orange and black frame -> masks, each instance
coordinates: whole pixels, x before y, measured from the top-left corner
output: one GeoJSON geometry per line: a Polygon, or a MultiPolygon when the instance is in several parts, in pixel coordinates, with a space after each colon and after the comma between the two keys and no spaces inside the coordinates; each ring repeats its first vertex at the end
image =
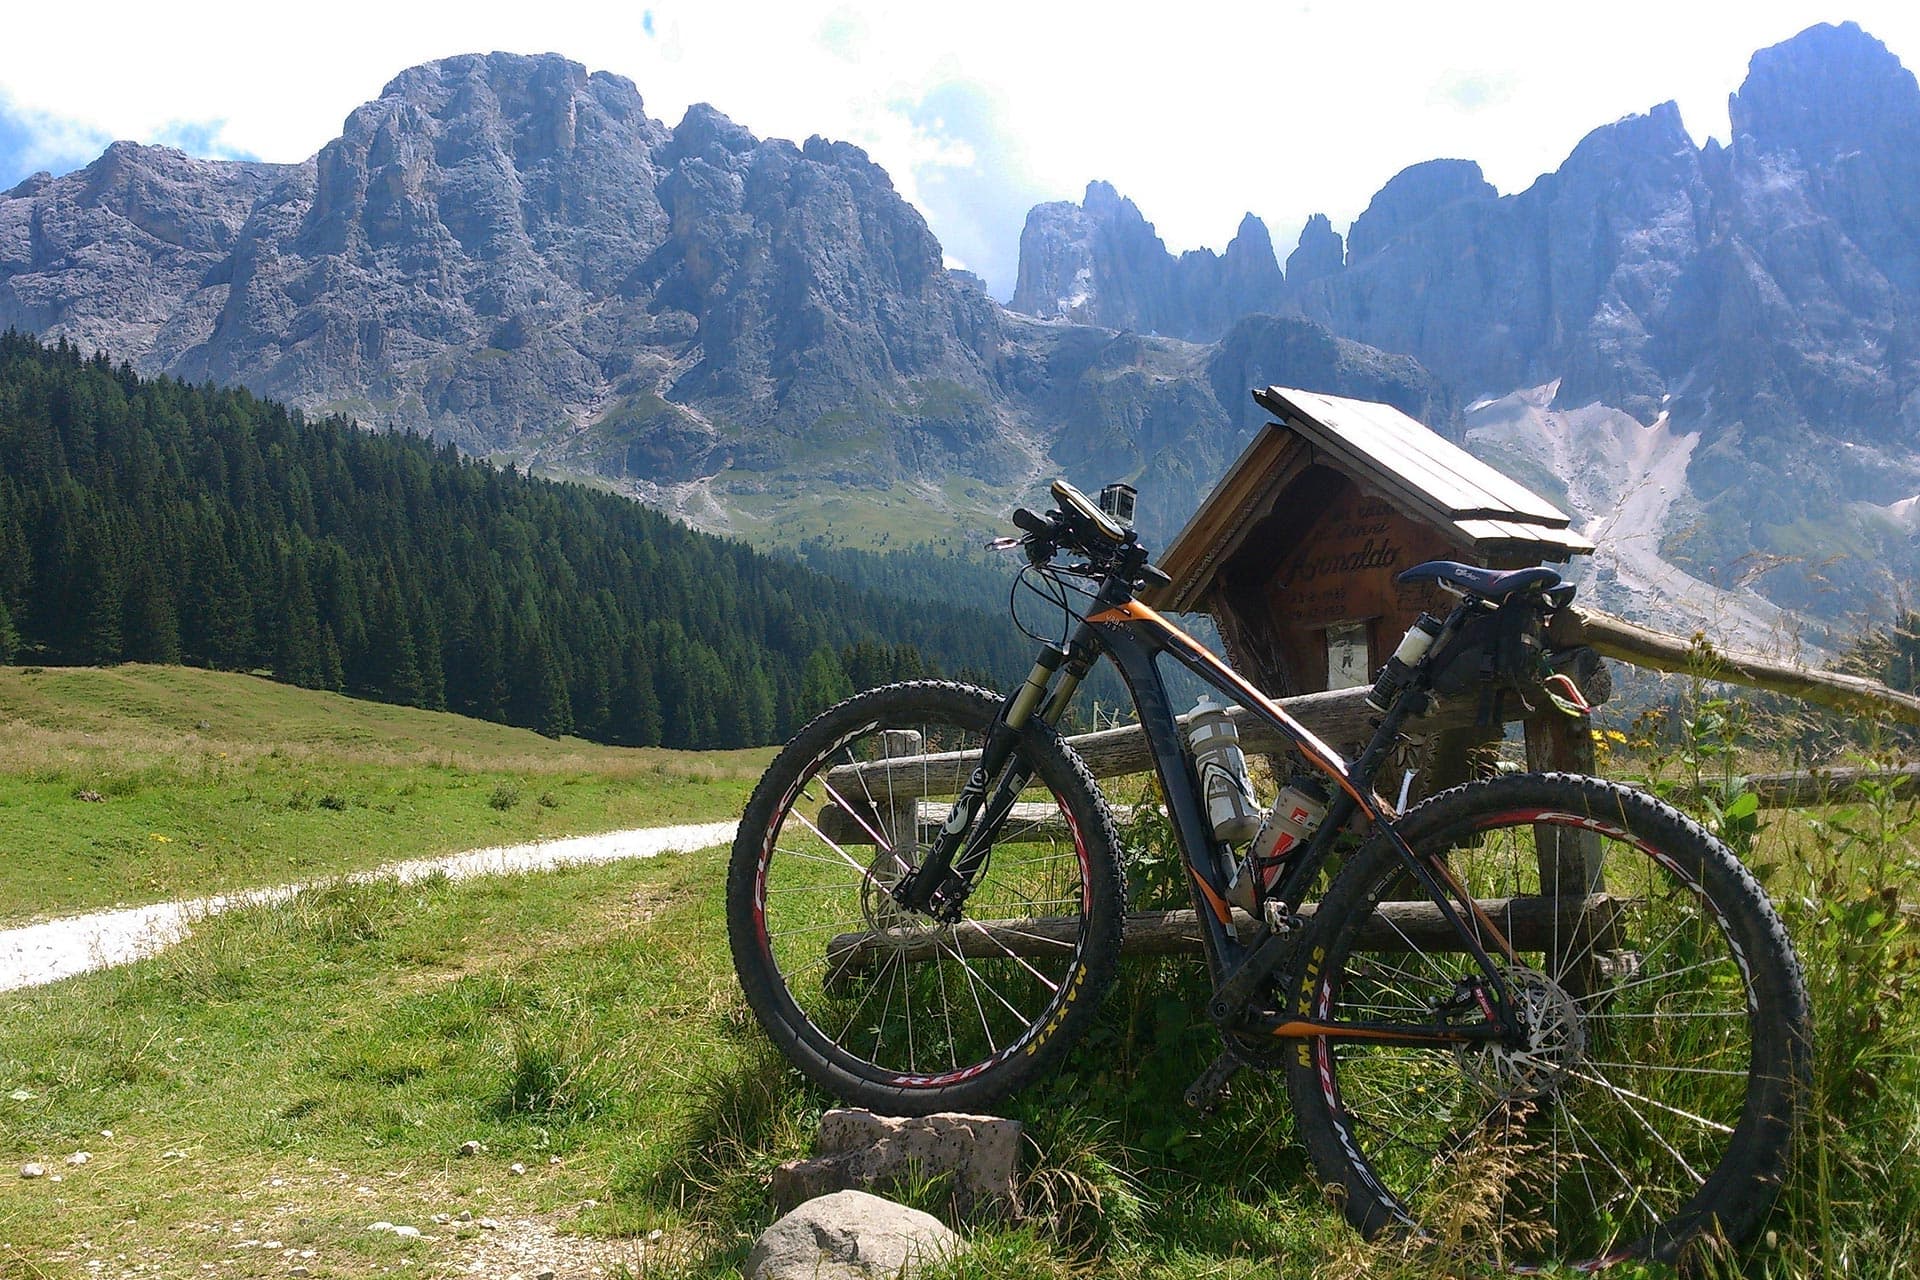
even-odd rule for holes
{"type": "MultiPolygon", "coordinates": [[[[1027,681],[1008,697],[950,817],[919,864],[890,891],[902,906],[951,922],[960,919],[974,874],[1029,777],[1012,761],[1019,730],[1031,716],[1058,724],[1079,684],[1102,654],[1115,663],[1134,700],[1186,868],[1213,985],[1207,1013],[1223,1033],[1235,1037],[1359,1039],[1422,1045],[1520,1041],[1524,1034],[1505,972],[1488,947],[1510,961],[1513,949],[1441,861],[1417,855],[1394,830],[1392,809],[1372,791],[1372,781],[1408,719],[1426,709],[1429,695],[1417,679],[1397,691],[1367,747],[1352,765],[1209,650],[1133,595],[1163,576],[1142,547],[1069,485],[1055,482],[1059,510],[1047,517],[1015,512],[1029,559],[1041,565],[1063,548],[1085,554],[1099,589],[1064,647],[1044,643],[1027,681]],[[1324,1020],[1261,998],[1284,973],[1304,898],[1336,843],[1357,820],[1391,844],[1479,969],[1465,998],[1489,1016],[1478,1022],[1389,1023],[1324,1020]],[[1327,815],[1309,841],[1294,853],[1263,907],[1249,941],[1240,940],[1229,905],[1221,855],[1158,663],[1164,656],[1284,734],[1308,766],[1329,780],[1334,793],[1327,815]]],[[[1441,628],[1439,644],[1459,627],[1467,606],[1466,601],[1441,628]]]]}

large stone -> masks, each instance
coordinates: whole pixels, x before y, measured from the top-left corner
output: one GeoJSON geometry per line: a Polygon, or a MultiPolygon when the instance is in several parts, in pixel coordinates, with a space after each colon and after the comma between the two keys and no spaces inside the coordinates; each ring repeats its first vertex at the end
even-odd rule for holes
{"type": "Polygon", "coordinates": [[[888,1117],[857,1109],[835,1109],[823,1114],[814,1158],[790,1162],[776,1170],[771,1184],[776,1206],[782,1209],[840,1190],[894,1187],[943,1175],[951,1176],[954,1206],[962,1216],[1009,1216],[1017,1211],[1016,1184],[1023,1127],[1018,1121],[956,1113],[941,1113],[923,1117],[888,1117]]]}
{"type": "Polygon", "coordinates": [[[925,1264],[949,1255],[960,1246],[959,1236],[930,1215],[858,1190],[846,1190],[807,1201],[775,1222],[757,1241],[744,1269],[749,1280],[911,1280],[925,1264]]]}

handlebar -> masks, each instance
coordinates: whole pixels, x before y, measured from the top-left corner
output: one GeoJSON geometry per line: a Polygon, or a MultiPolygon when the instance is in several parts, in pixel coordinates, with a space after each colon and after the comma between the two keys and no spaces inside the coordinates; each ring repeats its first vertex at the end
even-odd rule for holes
{"type": "Polygon", "coordinates": [[[1063,510],[1070,509],[1086,521],[1096,535],[1117,546],[1128,541],[1129,531],[1112,520],[1079,490],[1063,479],[1055,479],[1050,486],[1055,499],[1062,504],[1063,510]]]}
{"type": "Polygon", "coordinates": [[[1085,556],[1102,575],[1119,569],[1133,585],[1163,586],[1170,580],[1164,572],[1147,562],[1147,553],[1139,544],[1134,531],[1118,524],[1072,484],[1056,479],[1050,489],[1060,508],[1043,516],[1021,507],[1012,513],[1013,523],[1027,535],[1019,540],[1032,564],[1043,565],[1062,548],[1085,556]]]}

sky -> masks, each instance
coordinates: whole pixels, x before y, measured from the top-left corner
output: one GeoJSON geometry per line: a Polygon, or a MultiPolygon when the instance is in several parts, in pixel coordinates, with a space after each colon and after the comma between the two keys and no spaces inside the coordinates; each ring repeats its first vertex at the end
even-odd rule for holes
{"type": "Polygon", "coordinates": [[[1739,86],[1751,54],[1820,21],[1856,20],[1911,67],[1920,65],[1920,5],[1910,0],[1748,0],[1740,5],[1674,0],[1582,4],[1376,0],[1153,4],[980,0],[967,4],[713,0],[432,5],[336,0],[287,22],[256,4],[95,1],[80,18],[54,5],[15,6],[0,46],[0,191],[40,168],[61,172],[89,163],[114,138],[165,143],[208,157],[302,161],[339,133],[344,117],[408,65],[478,51],[555,52],[636,81],[651,116],[676,124],[689,104],[707,101],[763,138],[824,135],[862,145],[927,217],[953,264],[979,272],[1001,299],[1013,290],[1020,227],[1034,202],[1080,198],[1088,181],[1103,178],[1134,200],[1173,250],[1223,248],[1246,211],[1265,219],[1283,260],[1310,214],[1324,211],[1342,232],[1386,180],[1407,165],[1440,156],[1475,159],[1503,194],[1525,189],[1595,127],[1673,98],[1697,141],[1728,135],[1726,96],[1739,86]]]}

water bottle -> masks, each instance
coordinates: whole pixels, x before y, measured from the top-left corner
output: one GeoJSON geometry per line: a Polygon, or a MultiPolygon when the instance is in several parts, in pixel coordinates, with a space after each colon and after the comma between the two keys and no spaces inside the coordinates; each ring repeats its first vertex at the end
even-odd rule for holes
{"type": "Polygon", "coordinates": [[[1415,667],[1428,651],[1444,624],[1424,612],[1406,632],[1394,653],[1378,674],[1376,681],[1366,698],[1367,705],[1383,712],[1388,710],[1415,667]]]}
{"type": "Polygon", "coordinates": [[[1314,778],[1296,777],[1283,789],[1266,815],[1228,887],[1228,901],[1253,914],[1257,901],[1276,886],[1288,856],[1306,843],[1326,815],[1327,802],[1323,784],[1314,778]]]}
{"type": "Polygon", "coordinates": [[[1229,846],[1249,839],[1259,828],[1258,807],[1247,779],[1244,756],[1240,748],[1238,731],[1225,710],[1203,694],[1189,716],[1188,735],[1205,808],[1216,838],[1229,846]]]}

